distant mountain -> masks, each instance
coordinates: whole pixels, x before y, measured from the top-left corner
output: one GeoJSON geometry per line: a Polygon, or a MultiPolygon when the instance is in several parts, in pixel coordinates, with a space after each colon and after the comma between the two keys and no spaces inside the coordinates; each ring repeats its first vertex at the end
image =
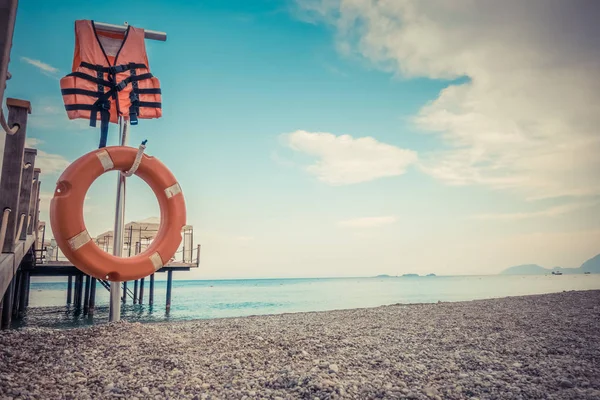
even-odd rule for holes
{"type": "Polygon", "coordinates": [[[545,268],[535,264],[528,264],[510,267],[501,272],[502,275],[540,275],[549,274],[555,271],[559,271],[565,274],[582,274],[585,272],[596,273],[600,273],[600,253],[598,255],[586,261],[578,268],[571,268],[555,267],[551,269],[545,268]]]}
{"type": "Polygon", "coordinates": [[[600,254],[599,254],[594,257],[584,262],[580,268],[585,272],[598,273],[600,273],[600,254]]]}
{"type": "Polygon", "coordinates": [[[550,270],[547,269],[535,264],[528,264],[522,265],[515,266],[508,268],[501,272],[501,274],[506,275],[536,275],[550,273],[550,270]]]}

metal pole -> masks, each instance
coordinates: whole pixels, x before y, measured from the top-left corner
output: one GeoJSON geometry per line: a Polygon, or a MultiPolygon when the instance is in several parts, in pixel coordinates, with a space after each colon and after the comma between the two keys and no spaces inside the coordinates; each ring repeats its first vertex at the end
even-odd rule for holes
{"type": "MultiPolygon", "coordinates": [[[[126,178],[119,172],[118,177],[116,201],[114,230],[113,241],[113,255],[117,257],[122,257],[123,239],[123,231],[125,204],[126,186],[126,178]]],[[[121,297],[120,292],[121,286],[120,282],[110,282],[110,297],[109,322],[120,320],[121,297]]],[[[126,146],[128,137],[128,120],[123,121],[123,117],[119,117],[119,122],[120,142],[121,146],[126,146]]]]}
{"type": "MultiPolygon", "coordinates": [[[[117,25],[99,22],[94,21],[94,24],[97,29],[110,32],[122,33],[126,31],[128,25],[117,25]]],[[[160,41],[166,41],[167,36],[165,32],[149,30],[144,29],[144,38],[148,39],[160,41]]]]}

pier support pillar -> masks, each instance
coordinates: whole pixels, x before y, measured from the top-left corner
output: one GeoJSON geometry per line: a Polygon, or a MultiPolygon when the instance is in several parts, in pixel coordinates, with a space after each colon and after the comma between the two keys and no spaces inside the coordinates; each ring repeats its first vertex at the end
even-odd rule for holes
{"type": "Polygon", "coordinates": [[[83,307],[83,311],[84,315],[87,315],[89,310],[90,287],[90,277],[89,275],[85,275],[85,285],[84,298],[83,303],[84,303],[83,307]]]}
{"type": "Polygon", "coordinates": [[[76,309],[78,306],[77,302],[78,296],[78,291],[79,285],[78,287],[79,280],[79,276],[77,275],[74,276],[73,285],[73,305],[76,309]]]}
{"type": "Polygon", "coordinates": [[[2,326],[2,329],[6,329],[10,327],[12,320],[12,311],[14,291],[14,277],[10,282],[3,297],[2,302],[3,307],[2,308],[2,312],[0,325],[2,326]]]}
{"type": "Polygon", "coordinates": [[[26,292],[25,297],[25,307],[27,307],[29,306],[30,294],[31,276],[29,272],[28,272],[26,276],[25,288],[26,292]]]}
{"type": "Polygon", "coordinates": [[[88,310],[89,315],[93,315],[94,314],[95,304],[96,284],[97,284],[96,278],[91,278],[91,283],[89,299],[89,312],[88,310]]]}
{"type": "Polygon", "coordinates": [[[154,297],[154,279],[155,277],[153,273],[151,276],[150,274],[150,279],[149,298],[149,305],[151,306],[153,305],[154,297]]]}
{"type": "Polygon", "coordinates": [[[126,281],[124,282],[123,283],[123,288],[122,301],[124,305],[126,303],[127,295],[127,281],[126,281]]]}
{"type": "Polygon", "coordinates": [[[21,269],[18,269],[15,275],[14,280],[14,288],[13,297],[12,302],[13,300],[12,313],[12,319],[18,319],[18,314],[20,295],[20,291],[22,283],[22,273],[21,269]]]}
{"type": "Polygon", "coordinates": [[[167,278],[166,299],[166,309],[167,313],[170,311],[171,303],[172,280],[172,278],[173,271],[168,269],[167,273],[167,278]]]}
{"type": "Polygon", "coordinates": [[[133,304],[137,304],[138,296],[138,280],[135,280],[134,283],[133,301],[133,304]]]}
{"type": "Polygon", "coordinates": [[[84,278],[83,274],[80,274],[79,276],[78,291],[78,307],[81,308],[82,308],[83,304],[84,290],[84,278]]]}
{"type": "Polygon", "coordinates": [[[21,283],[19,292],[20,296],[19,300],[18,315],[17,313],[18,318],[22,318],[27,304],[28,293],[29,281],[29,271],[22,271],[21,283]]]}
{"type": "Polygon", "coordinates": [[[73,279],[72,275],[69,275],[68,277],[67,290],[67,305],[70,305],[72,301],[72,295],[73,279]]]}
{"type": "Polygon", "coordinates": [[[140,281],[139,298],[138,304],[143,304],[144,285],[144,278],[141,278],[140,281]]]}

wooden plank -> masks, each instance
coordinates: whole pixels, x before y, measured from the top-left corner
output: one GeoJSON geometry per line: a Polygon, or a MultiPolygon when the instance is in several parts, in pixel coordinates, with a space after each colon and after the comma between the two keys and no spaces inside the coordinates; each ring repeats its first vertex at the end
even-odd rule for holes
{"type": "MultiPolygon", "coordinates": [[[[39,264],[34,268],[30,270],[30,276],[64,276],[81,274],[81,271],[72,265],[67,262],[58,266],[55,261],[50,264],[39,264]]],[[[189,267],[171,267],[167,268],[163,267],[163,268],[157,272],[168,272],[169,270],[179,272],[191,271],[189,267]]]]}
{"type": "MultiPolygon", "coordinates": [[[[37,236],[39,232],[42,225],[44,225],[44,231],[42,232],[45,232],[45,222],[40,223],[39,219],[40,215],[40,193],[41,181],[38,180],[37,184],[36,201],[34,216],[34,225],[33,225],[35,232],[36,233],[33,234],[37,236]]],[[[41,242],[40,248],[43,248],[44,244],[44,242],[43,244],[44,239],[42,236],[40,244],[41,242]]]]}
{"type": "Polygon", "coordinates": [[[36,207],[38,203],[37,199],[39,198],[39,178],[41,171],[39,168],[34,168],[33,173],[32,192],[31,190],[29,209],[29,223],[27,229],[27,234],[30,235],[34,233],[34,227],[35,225],[37,212],[36,207]]]}
{"type": "Polygon", "coordinates": [[[11,98],[7,98],[6,103],[8,108],[13,107],[26,109],[28,114],[31,114],[32,110],[30,101],[19,99],[11,98]]]}
{"type": "Polygon", "coordinates": [[[22,173],[21,186],[19,198],[19,205],[18,214],[19,216],[24,215],[24,222],[18,240],[26,240],[27,232],[32,221],[30,210],[30,203],[33,187],[34,166],[37,153],[37,149],[25,148],[24,153],[24,165],[22,173]]]}
{"type": "Polygon", "coordinates": [[[35,239],[33,235],[28,237],[25,241],[20,242],[16,245],[14,253],[6,253],[0,254],[0,296],[4,294],[16,270],[27,251],[33,244],[35,239]]]}
{"type": "Polygon", "coordinates": [[[14,29],[16,17],[17,6],[18,0],[0,0],[0,105],[3,104],[5,86],[7,77],[8,67],[12,45],[14,29]]]}
{"type": "Polygon", "coordinates": [[[0,243],[3,253],[9,253],[14,251],[15,239],[19,218],[18,214],[20,190],[24,155],[24,149],[26,134],[27,117],[28,109],[9,104],[9,112],[8,123],[10,127],[17,123],[21,128],[13,135],[6,135],[4,154],[2,166],[2,174],[0,180],[0,211],[9,208],[13,211],[9,215],[7,228],[4,245],[0,243]]]}

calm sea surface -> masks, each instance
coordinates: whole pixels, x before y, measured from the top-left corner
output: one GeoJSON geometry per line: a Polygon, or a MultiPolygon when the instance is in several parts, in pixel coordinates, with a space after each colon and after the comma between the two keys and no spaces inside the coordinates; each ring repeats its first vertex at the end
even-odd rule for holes
{"type": "MultiPolygon", "coordinates": [[[[581,290],[600,289],[600,273],[591,275],[491,276],[369,278],[295,279],[223,280],[174,281],[171,311],[167,314],[165,310],[166,282],[156,280],[154,306],[148,306],[149,287],[146,281],[143,305],[133,305],[131,298],[122,307],[122,320],[147,322],[232,317],[254,315],[369,307],[400,303],[433,303],[439,301],[460,301],[521,295],[550,293],[568,290],[581,290]]],[[[78,311],[66,306],[66,282],[40,282],[32,279],[30,306],[21,326],[42,326],[58,328],[66,328],[106,322],[108,318],[109,292],[99,284],[96,290],[96,309],[93,318],[83,315],[78,311]]],[[[127,286],[133,290],[133,282],[127,286]]]]}

